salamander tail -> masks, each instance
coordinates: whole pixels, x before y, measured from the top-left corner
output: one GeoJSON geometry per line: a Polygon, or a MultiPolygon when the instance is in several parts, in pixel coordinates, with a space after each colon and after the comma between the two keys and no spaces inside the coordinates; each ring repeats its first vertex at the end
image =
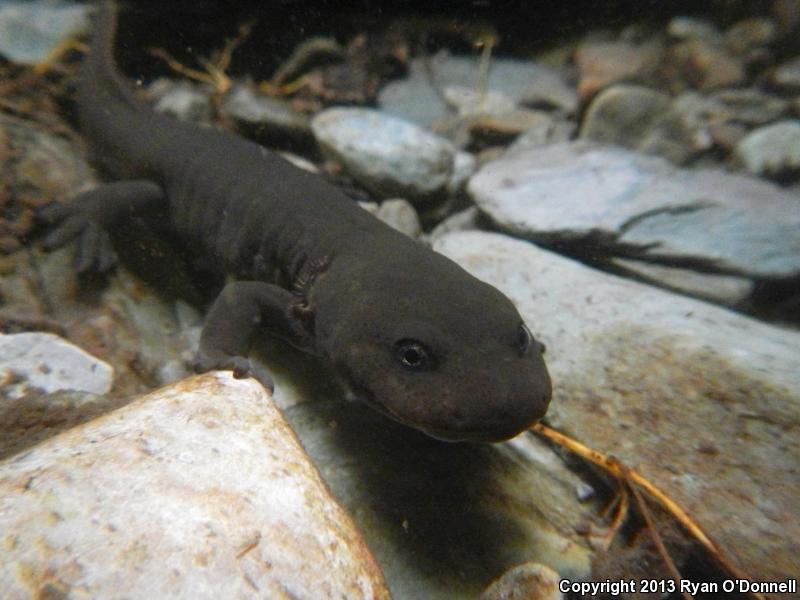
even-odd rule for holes
{"type": "Polygon", "coordinates": [[[78,88],[78,106],[101,106],[107,109],[122,104],[132,107],[141,107],[143,103],[135,95],[128,84],[119,74],[114,64],[113,49],[117,26],[117,8],[114,0],[106,0],[100,2],[93,16],[90,50],[82,63],[78,88]]]}

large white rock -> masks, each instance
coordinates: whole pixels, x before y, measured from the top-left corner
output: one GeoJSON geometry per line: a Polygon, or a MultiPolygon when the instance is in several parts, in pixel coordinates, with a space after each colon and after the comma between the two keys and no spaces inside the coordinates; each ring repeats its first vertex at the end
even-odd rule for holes
{"type": "Polygon", "coordinates": [[[59,435],[32,449],[0,464],[0,586],[6,599],[54,595],[87,598],[389,598],[379,568],[346,513],[333,499],[263,387],[251,380],[236,380],[226,373],[213,373],[188,379],[139,399],[121,409],[59,435]]]}
{"type": "Polygon", "coordinates": [[[3,377],[0,386],[5,397],[19,397],[34,389],[49,393],[61,390],[72,390],[105,395],[111,388],[113,377],[113,369],[109,364],[94,357],[75,345],[54,334],[35,332],[27,332],[15,334],[0,334],[0,373],[3,377]]]}
{"type": "Polygon", "coordinates": [[[434,247],[509,295],[533,331],[547,346],[546,358],[554,383],[554,397],[546,419],[577,439],[640,470],[693,514],[719,545],[734,555],[742,570],[757,581],[777,581],[796,576],[800,543],[800,475],[800,436],[796,435],[800,417],[800,333],[771,326],[720,308],[600,272],[518,240],[480,232],[456,232],[436,240],[434,247]]]}

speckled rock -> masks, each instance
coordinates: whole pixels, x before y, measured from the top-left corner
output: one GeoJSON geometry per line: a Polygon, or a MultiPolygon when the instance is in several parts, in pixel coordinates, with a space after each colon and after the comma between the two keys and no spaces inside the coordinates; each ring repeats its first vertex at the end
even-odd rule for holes
{"type": "Polygon", "coordinates": [[[4,398],[0,403],[0,461],[17,454],[24,452],[63,431],[68,430],[126,404],[128,399],[124,397],[117,398],[105,395],[63,390],[47,394],[30,393],[19,398],[4,398]]]}
{"type": "Polygon", "coordinates": [[[45,0],[7,1],[0,4],[0,54],[16,62],[34,64],[45,60],[48,56],[62,40],[80,33],[88,26],[88,14],[91,8],[90,3],[56,3],[45,0]]]}
{"type": "Polygon", "coordinates": [[[58,336],[48,333],[31,332],[8,335],[0,334],[0,396],[6,398],[17,398],[33,391],[41,393],[49,393],[61,390],[81,391],[96,394],[105,394],[110,390],[113,380],[113,371],[112,367],[58,336]]]}
{"type": "Polygon", "coordinates": [[[234,380],[230,374],[212,373],[185,381],[142,398],[114,412],[59,435],[24,454],[0,463],[0,524],[4,558],[0,566],[0,587],[9,598],[50,595],[118,598],[122,590],[126,598],[181,597],[251,598],[254,594],[267,596],[389,598],[379,569],[347,514],[335,503],[292,432],[261,386],[252,380],[234,380]]]}
{"type": "Polygon", "coordinates": [[[753,130],[736,145],[735,154],[749,172],[761,175],[779,175],[800,169],[800,120],[785,120],[753,130]]]}
{"type": "Polygon", "coordinates": [[[450,142],[431,133],[412,123],[374,110],[358,108],[333,108],[321,112],[312,120],[312,128],[319,144],[328,155],[342,164],[349,173],[366,187],[378,194],[402,196],[410,199],[427,198],[443,192],[452,178],[455,149],[450,142]]]}
{"type": "Polygon", "coordinates": [[[470,181],[468,190],[479,207],[503,229],[545,243],[591,242],[597,252],[672,264],[678,261],[705,265],[708,270],[754,278],[791,277],[800,273],[800,217],[795,196],[767,182],[714,170],[679,170],[660,159],[641,156],[622,149],[596,146],[581,141],[551,145],[546,153],[536,151],[511,153],[484,166],[470,181]]]}
{"type": "Polygon", "coordinates": [[[482,232],[461,232],[444,236],[433,246],[480,278],[499,288],[512,299],[535,334],[546,344],[548,366],[554,382],[554,395],[547,421],[577,439],[636,468],[689,511],[754,581],[780,581],[794,576],[800,547],[800,481],[796,471],[800,460],[800,439],[794,432],[800,416],[800,333],[761,323],[717,307],[603,273],[518,240],[482,232]]]}

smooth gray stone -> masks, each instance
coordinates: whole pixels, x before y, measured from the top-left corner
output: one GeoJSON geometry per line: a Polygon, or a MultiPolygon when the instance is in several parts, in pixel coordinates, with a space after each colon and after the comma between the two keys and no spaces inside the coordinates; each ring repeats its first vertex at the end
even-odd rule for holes
{"type": "Polygon", "coordinates": [[[598,146],[583,141],[550,145],[547,149],[510,153],[484,166],[470,181],[467,189],[477,204],[501,229],[544,243],[581,242],[595,244],[599,253],[673,264],[698,265],[719,272],[757,278],[791,277],[800,273],[800,213],[797,196],[767,182],[714,170],[687,170],[672,167],[662,159],[642,156],[620,148],[598,146]]]}

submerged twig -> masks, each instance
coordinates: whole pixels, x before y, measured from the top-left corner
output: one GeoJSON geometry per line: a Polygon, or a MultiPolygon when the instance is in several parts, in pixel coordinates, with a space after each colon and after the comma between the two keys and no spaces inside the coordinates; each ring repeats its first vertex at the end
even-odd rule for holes
{"type": "MultiPolygon", "coordinates": [[[[618,459],[595,450],[539,422],[530,429],[555,444],[565,448],[584,459],[602,468],[627,485],[634,495],[640,510],[642,503],[638,487],[643,490],[669,513],[709,552],[722,568],[738,579],[748,579],[709,537],[689,514],[664,492],[634,469],[622,464],[618,459]]],[[[666,551],[647,512],[641,511],[643,516],[653,534],[654,540],[660,553],[666,551]]],[[[759,600],[766,600],[765,596],[759,592],[747,591],[750,597],[759,600]]],[[[669,557],[666,567],[672,571],[670,564],[680,579],[680,575],[669,557]]]]}
{"type": "MultiPolygon", "coordinates": [[[[681,584],[682,577],[665,546],[651,515],[646,503],[637,487],[626,478],[627,485],[634,497],[640,512],[646,523],[654,544],[657,550],[668,570],[673,581],[685,600],[695,600],[690,593],[683,590],[681,584]]],[[[629,468],[616,461],[623,472],[627,473],[629,468]]]]}
{"type": "Polygon", "coordinates": [[[233,85],[233,81],[227,74],[234,53],[247,38],[251,34],[254,22],[249,21],[240,25],[237,35],[226,43],[220,51],[210,59],[200,58],[199,61],[204,70],[194,69],[183,64],[162,48],[154,48],[150,50],[152,55],[165,61],[172,70],[186,77],[202,83],[210,84],[213,88],[215,95],[220,96],[230,90],[233,85]]]}
{"type": "Polygon", "coordinates": [[[48,54],[45,59],[35,65],[32,72],[36,75],[42,75],[53,69],[65,54],[70,50],[74,50],[85,54],[88,50],[88,45],[80,41],[73,38],[68,38],[59,42],[48,54]]]}
{"type": "Polygon", "coordinates": [[[479,106],[484,103],[488,90],[488,84],[492,53],[497,41],[496,35],[490,32],[481,35],[475,45],[481,48],[481,55],[479,61],[477,92],[479,100],[479,106]]]}

